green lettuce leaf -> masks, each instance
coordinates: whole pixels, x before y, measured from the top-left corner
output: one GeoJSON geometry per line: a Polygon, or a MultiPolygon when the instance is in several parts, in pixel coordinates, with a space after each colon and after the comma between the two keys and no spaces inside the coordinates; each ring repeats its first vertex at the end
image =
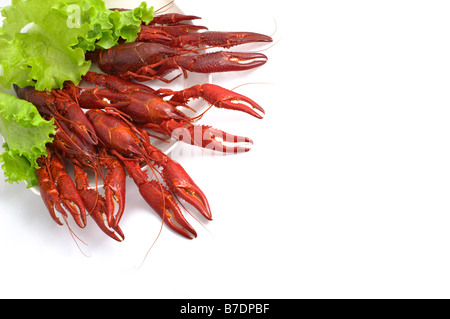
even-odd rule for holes
{"type": "Polygon", "coordinates": [[[28,188],[37,184],[35,169],[39,167],[36,161],[39,157],[46,154],[46,150],[45,145],[53,140],[51,136],[55,134],[55,128],[53,118],[50,122],[42,119],[35,106],[25,100],[21,100],[14,96],[0,91],[0,133],[3,137],[5,141],[3,147],[6,151],[0,155],[0,162],[3,163],[2,168],[5,172],[6,181],[10,183],[22,181],[26,181],[28,188]]]}
{"type": "Polygon", "coordinates": [[[118,44],[119,39],[123,39],[127,42],[133,42],[137,37],[140,30],[140,26],[142,22],[148,23],[153,19],[154,11],[153,7],[147,8],[147,2],[142,2],[139,7],[129,11],[118,12],[117,10],[113,11],[107,9],[102,1],[94,1],[96,5],[91,5],[88,10],[89,14],[84,14],[80,20],[82,24],[89,23],[90,29],[88,36],[79,39],[80,43],[77,45],[85,51],[92,51],[97,48],[107,49],[118,44]]]}
{"type": "Polygon", "coordinates": [[[145,2],[133,10],[121,12],[108,10],[102,0],[12,0],[11,5],[2,8],[1,13],[4,18],[3,24],[0,30],[0,84],[7,89],[14,83],[21,87],[32,85],[38,90],[49,90],[62,87],[65,81],[71,81],[78,85],[82,76],[89,70],[90,62],[85,60],[85,53],[99,48],[106,49],[116,45],[121,38],[127,41],[135,41],[142,22],[149,23],[153,18],[153,7],[148,8],[145,2]]]}

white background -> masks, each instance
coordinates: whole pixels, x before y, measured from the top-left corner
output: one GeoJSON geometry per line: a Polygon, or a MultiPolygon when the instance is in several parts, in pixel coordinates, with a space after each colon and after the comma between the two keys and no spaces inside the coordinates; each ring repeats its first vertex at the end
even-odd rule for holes
{"type": "Polygon", "coordinates": [[[0,297],[127,298],[449,298],[450,276],[450,97],[450,25],[448,1],[308,1],[228,0],[223,2],[176,0],[177,5],[187,13],[203,17],[201,23],[213,30],[247,30],[273,35],[276,44],[252,47],[252,51],[265,47],[270,62],[250,72],[213,76],[214,83],[230,88],[249,83],[235,90],[252,98],[267,110],[263,121],[237,112],[213,109],[201,121],[229,132],[254,138],[255,146],[249,153],[232,156],[211,155],[187,146],[179,146],[174,155],[208,196],[215,220],[202,225],[192,221],[200,236],[191,242],[164,228],[142,266],[144,256],[158,235],[162,222],[146,206],[133,184],[129,183],[127,210],[121,226],[126,236],[124,243],[115,243],[93,225],[75,232],[89,245],[80,245],[83,255],[65,227],[59,227],[50,218],[40,198],[20,185],[0,184],[0,297]]]}

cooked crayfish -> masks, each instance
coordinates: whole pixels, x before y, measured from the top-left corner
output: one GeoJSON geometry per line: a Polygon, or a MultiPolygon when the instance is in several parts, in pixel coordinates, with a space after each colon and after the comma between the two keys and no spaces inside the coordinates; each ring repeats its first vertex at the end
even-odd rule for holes
{"type": "Polygon", "coordinates": [[[112,222],[123,214],[125,198],[125,170],[116,159],[107,154],[98,143],[98,139],[93,126],[77,103],[61,90],[55,90],[48,92],[35,91],[34,87],[16,88],[17,95],[21,98],[33,103],[44,117],[54,117],[57,128],[53,141],[47,148],[47,156],[39,159],[40,169],[37,170],[37,175],[43,200],[53,219],[61,225],[61,221],[56,215],[55,208],[65,220],[68,212],[72,215],[78,226],[83,228],[86,224],[86,211],[106,234],[119,241],[124,238],[123,233],[117,225],[112,222]],[[97,189],[88,188],[87,176],[83,169],[90,169],[103,179],[104,196],[98,193],[97,189]],[[72,164],[75,175],[75,184],[66,171],[65,163],[72,164]],[[106,170],[106,174],[102,171],[106,170]]]}
{"type": "Polygon", "coordinates": [[[148,42],[161,43],[176,48],[185,48],[191,46],[199,47],[203,45],[207,46],[228,48],[241,44],[261,42],[273,42],[271,37],[263,34],[251,32],[235,32],[213,31],[204,31],[209,29],[204,26],[195,25],[191,23],[182,23],[180,22],[201,19],[200,17],[192,15],[187,15],[176,13],[169,13],[155,16],[153,20],[148,25],[142,24],[141,29],[136,40],[140,42],[148,42]]]}
{"type": "Polygon", "coordinates": [[[96,108],[101,109],[114,108],[124,113],[131,119],[133,123],[142,128],[150,129],[158,133],[163,134],[194,145],[223,152],[232,153],[245,152],[250,150],[249,146],[253,143],[250,138],[233,135],[206,125],[194,125],[193,120],[175,107],[184,106],[191,99],[200,97],[215,107],[241,111],[261,119],[265,111],[255,102],[247,97],[213,84],[196,85],[190,88],[177,92],[166,89],[157,91],[137,83],[122,79],[116,76],[88,72],[84,78],[89,83],[97,84],[95,88],[91,89],[78,87],[74,90],[68,90],[75,93],[74,99],[78,101],[82,108],[92,109],[96,108]],[[173,97],[167,101],[162,98],[170,95],[173,97]]]}
{"type": "Polygon", "coordinates": [[[95,109],[87,111],[87,115],[94,127],[100,140],[111,153],[120,159],[139,188],[141,194],[147,202],[173,230],[188,238],[192,238],[188,232],[196,237],[196,232],[185,219],[181,211],[174,200],[169,191],[192,205],[207,219],[212,220],[210,208],[205,195],[179,164],[150,144],[148,136],[144,131],[129,124],[119,117],[109,114],[102,110],[95,109]],[[156,166],[162,167],[160,174],[166,185],[156,181],[148,181],[138,164],[148,164],[156,172],[156,166]]]}
{"type": "Polygon", "coordinates": [[[138,35],[137,42],[123,43],[106,50],[98,50],[88,56],[105,73],[117,75],[123,78],[144,81],[157,79],[169,83],[179,76],[169,79],[165,77],[174,70],[180,69],[186,78],[187,72],[208,73],[249,70],[265,64],[268,60],[267,56],[261,53],[221,51],[197,54],[204,49],[193,49],[189,48],[203,46],[228,48],[232,46],[248,43],[261,42],[271,42],[272,38],[266,35],[250,32],[195,32],[207,27],[179,23],[180,21],[197,19],[199,17],[174,14],[156,16],[150,25],[142,25],[141,30],[138,35]]]}
{"type": "Polygon", "coordinates": [[[99,50],[96,55],[90,55],[89,58],[94,61],[103,72],[116,75],[128,79],[133,79],[138,81],[159,80],[168,83],[174,80],[177,76],[169,80],[165,76],[174,70],[181,69],[185,77],[187,77],[187,71],[199,73],[210,73],[249,70],[267,63],[267,58],[263,53],[231,52],[222,51],[200,54],[183,54],[183,52],[162,44],[142,42],[132,42],[117,45],[107,50],[99,50]]]}
{"type": "Polygon", "coordinates": [[[19,96],[35,104],[42,111],[54,116],[58,128],[53,143],[48,146],[48,155],[39,160],[41,168],[36,170],[43,200],[54,220],[61,225],[63,224],[56,214],[55,209],[66,219],[69,212],[79,227],[85,227],[87,212],[107,235],[119,241],[125,237],[119,226],[125,204],[125,169],[138,187],[141,194],[146,201],[161,217],[168,226],[181,235],[190,238],[197,237],[195,230],[186,220],[176,202],[175,198],[180,198],[192,205],[207,219],[212,220],[211,210],[205,195],[180,165],[152,145],[146,132],[128,122],[118,113],[111,109],[106,112],[102,110],[90,110],[84,115],[92,130],[91,135],[96,137],[97,143],[88,143],[80,137],[86,135],[73,131],[65,132],[64,122],[72,122],[62,117],[58,106],[65,103],[58,99],[66,98],[66,103],[81,110],[78,104],[63,91],[40,92],[31,87],[16,89],[19,96]],[[90,187],[84,169],[91,169],[103,178],[104,195],[100,194],[96,187],[90,187]],[[142,168],[146,165],[162,178],[164,184],[157,179],[149,180],[146,173],[142,168]],[[74,182],[66,171],[65,162],[72,163],[74,170],[74,182]],[[108,173],[104,174],[100,168],[106,169],[108,173]]]}
{"type": "Polygon", "coordinates": [[[62,163],[52,151],[47,150],[48,157],[43,157],[38,160],[40,167],[37,171],[37,175],[43,200],[49,211],[52,218],[60,225],[63,224],[56,214],[55,209],[66,219],[67,217],[67,212],[69,212],[79,227],[84,228],[86,224],[86,214],[84,204],[72,180],[67,173],[62,163]]]}
{"type": "Polygon", "coordinates": [[[55,120],[56,132],[53,142],[47,145],[47,155],[37,159],[40,166],[36,171],[42,198],[53,220],[60,225],[67,224],[67,217],[71,215],[78,227],[85,228],[89,215],[104,233],[118,241],[124,240],[124,235],[119,225],[125,209],[126,174],[133,180],[143,198],[172,230],[185,237],[191,239],[197,236],[195,229],[189,224],[179,206],[181,199],[191,205],[207,220],[212,220],[211,210],[206,196],[179,164],[151,144],[148,130],[178,139],[191,144],[224,152],[247,152],[253,141],[249,138],[232,135],[206,125],[193,124],[203,113],[192,118],[182,112],[179,107],[191,108],[187,103],[192,99],[201,98],[214,107],[240,111],[262,119],[265,113],[262,107],[247,97],[213,84],[196,85],[180,91],[165,89],[156,90],[130,80],[143,81],[157,79],[167,82],[174,80],[165,78],[172,70],[181,69],[186,77],[188,71],[204,73],[246,70],[263,65],[268,57],[260,53],[221,51],[199,54],[204,46],[229,48],[238,44],[273,41],[270,37],[261,34],[248,32],[211,32],[205,27],[180,22],[198,19],[198,17],[175,14],[156,15],[151,24],[143,26],[136,42],[121,44],[108,50],[99,50],[88,55],[106,74],[89,72],[83,77],[87,83],[94,84],[94,89],[66,83],[65,89],[40,92],[31,87],[15,87],[18,97],[33,103],[44,118],[55,120]],[[94,173],[95,185],[91,186],[88,179],[88,172],[94,173]],[[73,168],[73,177],[67,172],[69,168],[73,168]],[[103,187],[98,187],[98,180],[103,181],[103,187]],[[89,109],[85,114],[81,107],[89,109]]]}

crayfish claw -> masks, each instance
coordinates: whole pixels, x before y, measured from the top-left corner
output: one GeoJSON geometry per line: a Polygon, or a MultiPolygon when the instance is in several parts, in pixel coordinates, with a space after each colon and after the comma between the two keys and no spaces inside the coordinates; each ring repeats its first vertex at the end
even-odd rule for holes
{"type": "MultiPolygon", "coordinates": [[[[86,216],[85,211],[84,204],[81,200],[81,198],[65,197],[65,195],[62,195],[61,199],[62,203],[67,210],[69,211],[76,223],[80,228],[84,228],[86,225],[86,216]]],[[[76,197],[80,197],[77,193],[76,197]]]]}
{"type": "Polygon", "coordinates": [[[126,174],[125,170],[119,161],[112,157],[109,157],[104,153],[100,163],[105,166],[108,171],[104,179],[105,201],[106,207],[108,212],[107,217],[108,224],[112,227],[117,227],[122,216],[125,208],[126,186],[126,174]]]}
{"type": "Polygon", "coordinates": [[[89,187],[89,182],[87,178],[87,173],[82,169],[76,165],[74,165],[75,173],[75,181],[77,189],[81,197],[88,212],[91,217],[102,231],[107,235],[113,239],[117,241],[123,241],[125,237],[120,227],[116,225],[111,227],[107,221],[109,216],[109,212],[106,203],[105,198],[99,194],[97,190],[89,187]]]}
{"type": "Polygon", "coordinates": [[[107,219],[107,211],[105,203],[104,198],[100,198],[97,204],[91,212],[90,215],[95,222],[102,231],[107,235],[113,239],[119,242],[123,241],[125,238],[124,234],[121,229],[118,225],[112,227],[108,224],[107,219]]]}
{"type": "Polygon", "coordinates": [[[166,198],[166,204],[165,202],[166,208],[165,213],[162,217],[164,222],[173,230],[179,234],[189,239],[194,239],[190,234],[197,238],[197,234],[194,228],[188,223],[180,209],[172,197],[171,196],[166,198]]]}
{"type": "Polygon", "coordinates": [[[179,124],[174,121],[170,122],[168,127],[171,133],[171,137],[180,141],[203,148],[224,153],[230,154],[246,152],[250,151],[253,145],[253,140],[247,137],[233,135],[206,125],[196,125],[190,124],[186,127],[179,124]]]}
{"type": "Polygon", "coordinates": [[[61,215],[66,219],[67,215],[60,203],[59,196],[58,192],[54,184],[51,180],[47,170],[44,166],[37,169],[36,172],[37,177],[40,189],[41,197],[50,214],[52,218],[58,225],[62,226],[63,224],[56,214],[55,210],[61,213],[61,215]]]}
{"type": "MultiPolygon", "coordinates": [[[[251,43],[262,42],[273,42],[272,37],[263,34],[252,32],[226,32],[217,31],[213,32],[213,38],[215,33],[217,33],[219,39],[223,37],[225,43],[226,43],[225,47],[229,47],[235,45],[251,43]]],[[[216,45],[220,45],[219,43],[216,45]]]]}
{"type": "Polygon", "coordinates": [[[187,15],[176,13],[169,13],[165,14],[155,15],[152,21],[151,22],[152,25],[157,24],[175,24],[182,21],[201,19],[202,18],[197,16],[191,15],[187,15]]]}
{"type": "Polygon", "coordinates": [[[180,209],[171,195],[161,183],[155,180],[149,181],[146,173],[142,171],[138,163],[130,160],[123,159],[124,164],[130,176],[138,187],[140,194],[147,203],[161,218],[170,228],[179,234],[189,239],[194,238],[188,233],[190,233],[196,238],[197,234],[193,228],[184,217],[180,209]]]}
{"type": "MultiPolygon", "coordinates": [[[[253,100],[245,96],[217,85],[207,83],[200,85],[196,85],[186,89],[176,92],[171,91],[172,97],[169,101],[172,103],[178,103],[183,105],[188,102],[189,99],[201,98],[218,108],[222,108],[244,112],[260,119],[264,117],[265,113],[264,109],[253,100]]],[[[170,91],[166,93],[169,95],[170,91]]]]}
{"type": "Polygon", "coordinates": [[[259,119],[263,118],[266,112],[258,105],[248,98],[241,96],[245,98],[238,97],[237,95],[228,99],[221,100],[215,107],[223,108],[240,111],[247,113],[259,119]]]}
{"type": "Polygon", "coordinates": [[[243,52],[221,52],[225,61],[224,65],[228,66],[231,70],[235,70],[237,71],[242,70],[246,70],[258,67],[264,65],[268,60],[267,56],[261,53],[243,52]]]}
{"type": "Polygon", "coordinates": [[[205,132],[203,136],[204,140],[208,141],[209,139],[209,144],[205,146],[205,148],[219,151],[225,153],[229,154],[246,152],[250,151],[253,145],[253,140],[247,137],[243,137],[229,134],[219,130],[209,127],[205,132]]]}
{"type": "Polygon", "coordinates": [[[49,167],[50,169],[50,173],[53,179],[62,205],[72,216],[76,223],[80,228],[84,228],[86,225],[86,216],[85,207],[82,199],[79,194],[73,181],[70,177],[66,172],[61,162],[57,158],[56,156],[51,156],[49,167]]]}
{"type": "Polygon", "coordinates": [[[187,55],[174,57],[177,66],[184,70],[200,73],[213,73],[235,71],[243,71],[252,69],[261,66],[267,62],[268,60],[267,56],[261,53],[239,52],[218,51],[203,54],[201,55],[187,55]]]}
{"type": "Polygon", "coordinates": [[[208,220],[212,220],[212,216],[208,201],[205,195],[202,191],[194,182],[186,172],[181,165],[174,161],[170,159],[164,166],[163,173],[164,179],[168,185],[169,189],[176,195],[190,204],[195,208],[208,220]]]}
{"type": "Polygon", "coordinates": [[[229,48],[233,46],[245,44],[249,43],[264,42],[272,42],[273,40],[271,37],[266,35],[252,32],[234,32],[212,31],[206,31],[199,33],[189,33],[180,36],[174,39],[172,45],[176,47],[182,47],[186,45],[191,45],[199,47],[199,46],[204,45],[218,47],[229,48]]]}

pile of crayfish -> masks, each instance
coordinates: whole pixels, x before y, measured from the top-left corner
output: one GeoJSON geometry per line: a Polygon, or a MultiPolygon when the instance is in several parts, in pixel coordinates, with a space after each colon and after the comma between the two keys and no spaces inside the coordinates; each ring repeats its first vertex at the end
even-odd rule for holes
{"type": "Polygon", "coordinates": [[[263,65],[267,60],[266,56],[260,53],[221,51],[202,53],[203,47],[220,47],[227,48],[244,43],[273,41],[269,36],[248,32],[217,32],[205,31],[205,27],[182,22],[197,19],[199,17],[176,14],[160,14],[148,25],[143,25],[136,42],[120,44],[107,50],[96,50],[88,56],[104,73],[88,72],[79,85],[67,82],[63,88],[50,91],[37,91],[33,87],[15,88],[18,97],[34,104],[44,119],[54,118],[56,130],[53,142],[47,145],[47,155],[37,159],[40,167],[36,170],[42,199],[54,221],[62,226],[70,215],[79,227],[85,228],[89,215],[105,234],[118,241],[122,241],[125,237],[119,225],[125,206],[125,192],[127,175],[135,182],[143,198],[162,219],[165,224],[180,235],[191,239],[197,236],[195,229],[187,222],[177,202],[180,198],[190,204],[208,220],[213,219],[206,196],[185,171],[182,166],[151,144],[150,137],[163,135],[197,146],[223,152],[239,153],[248,151],[252,142],[250,138],[232,135],[206,125],[195,125],[196,118],[188,116],[179,109],[187,106],[190,100],[200,98],[215,107],[245,112],[257,118],[264,117],[264,109],[250,98],[213,84],[201,84],[179,91],[167,89],[154,89],[138,82],[157,80],[169,83],[177,77],[168,80],[167,75],[174,70],[181,70],[180,75],[188,76],[188,72],[205,73],[246,70],[263,65]],[[103,186],[90,186],[87,172],[94,173],[96,184],[101,179],[103,186]],[[73,170],[73,178],[68,172],[69,165],[73,170]],[[154,174],[148,177],[149,170],[154,174]]]}

